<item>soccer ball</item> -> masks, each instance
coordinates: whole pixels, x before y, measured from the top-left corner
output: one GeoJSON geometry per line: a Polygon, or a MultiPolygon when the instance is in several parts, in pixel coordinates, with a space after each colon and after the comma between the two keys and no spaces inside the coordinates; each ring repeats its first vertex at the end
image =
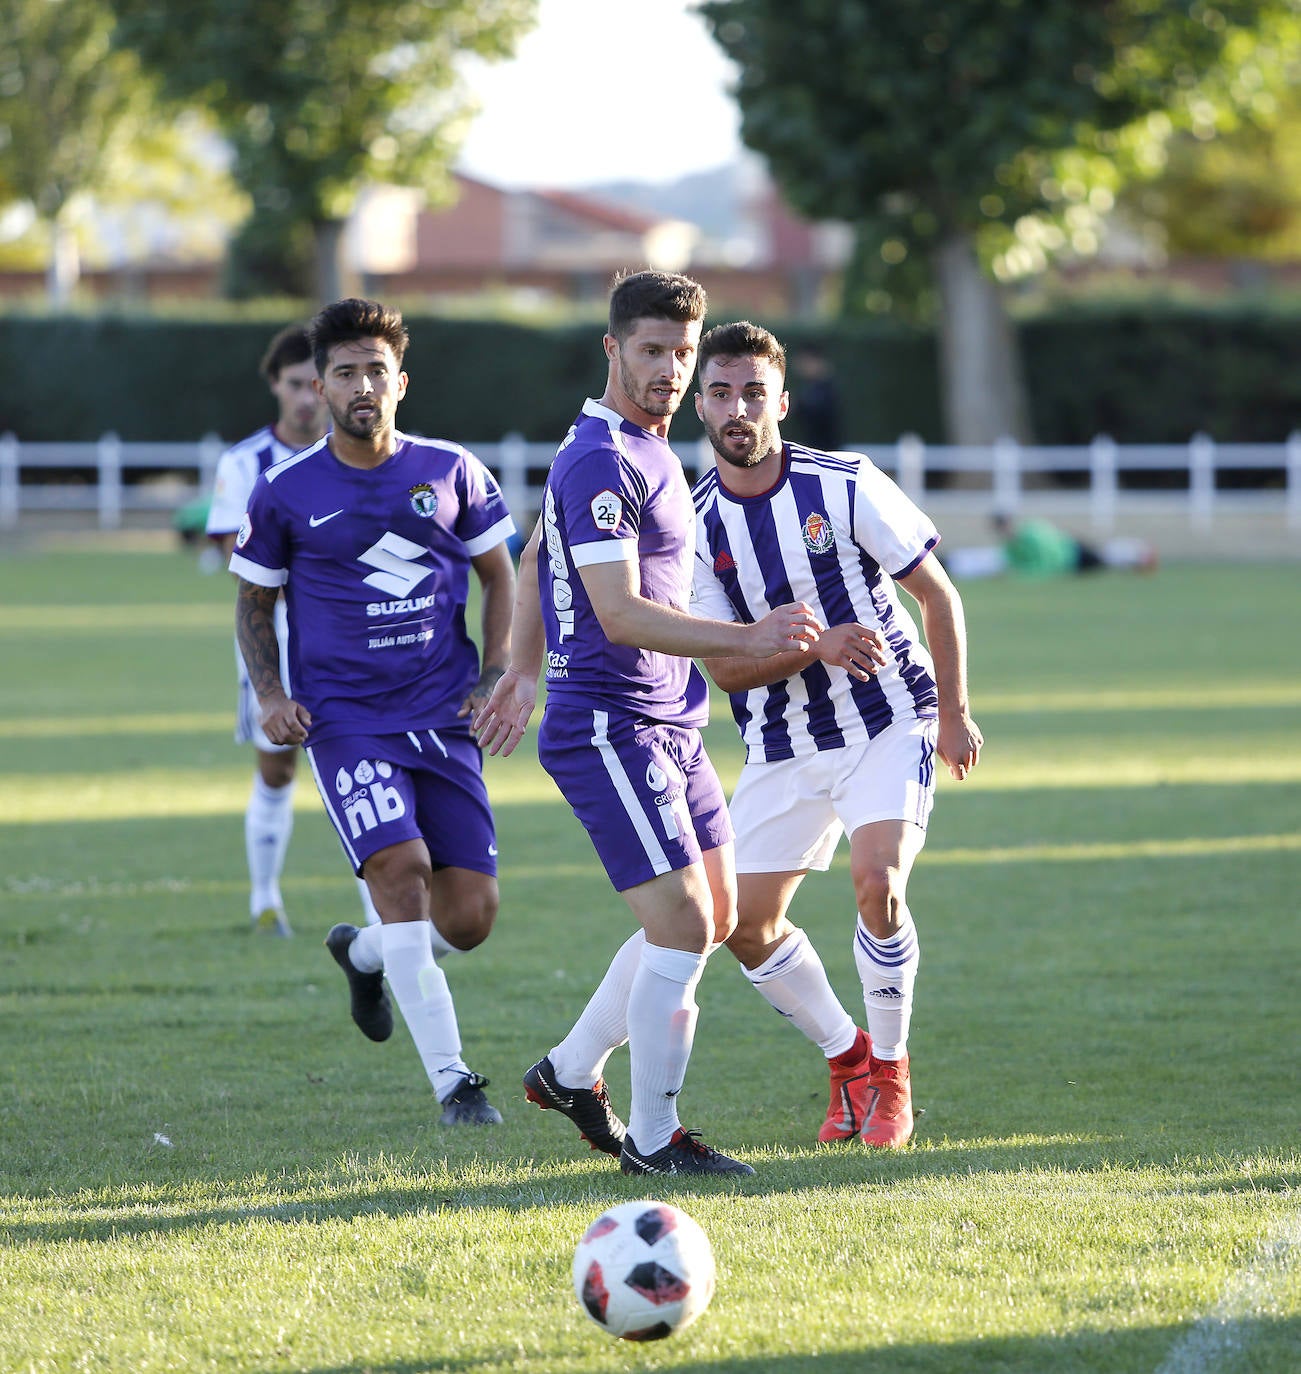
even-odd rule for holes
{"type": "Polygon", "coordinates": [[[664,1202],[645,1200],[617,1204],[593,1220],[576,1247],[573,1265],[573,1285],[579,1301],[587,1315],[607,1333],[625,1340],[644,1341],[660,1340],[691,1324],[705,1311],[715,1291],[716,1265],[709,1240],[702,1228],[686,1213],[664,1202]]]}

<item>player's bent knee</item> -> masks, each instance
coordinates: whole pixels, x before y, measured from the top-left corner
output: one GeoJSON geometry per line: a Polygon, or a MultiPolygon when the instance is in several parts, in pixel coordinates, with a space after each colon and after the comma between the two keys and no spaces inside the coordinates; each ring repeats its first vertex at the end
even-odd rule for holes
{"type": "Polygon", "coordinates": [[[857,875],[855,879],[855,895],[859,913],[872,934],[885,938],[896,928],[905,902],[904,884],[896,870],[881,868],[857,875]]]}
{"type": "Polygon", "coordinates": [[[437,924],[440,932],[447,941],[460,951],[468,951],[482,943],[492,931],[498,911],[496,896],[438,913],[437,924]]]}

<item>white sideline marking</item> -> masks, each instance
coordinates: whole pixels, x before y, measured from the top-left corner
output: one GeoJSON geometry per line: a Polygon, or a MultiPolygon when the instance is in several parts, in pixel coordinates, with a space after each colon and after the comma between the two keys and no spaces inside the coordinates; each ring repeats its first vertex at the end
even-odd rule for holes
{"type": "Polygon", "coordinates": [[[1155,1374],[1210,1374],[1220,1368],[1223,1360],[1242,1351],[1250,1341],[1244,1319],[1277,1313],[1283,1278],[1296,1260],[1297,1249],[1301,1244],[1301,1212],[1283,1220],[1249,1266],[1233,1275],[1224,1294],[1213,1310],[1201,1318],[1176,1342],[1155,1374]]]}

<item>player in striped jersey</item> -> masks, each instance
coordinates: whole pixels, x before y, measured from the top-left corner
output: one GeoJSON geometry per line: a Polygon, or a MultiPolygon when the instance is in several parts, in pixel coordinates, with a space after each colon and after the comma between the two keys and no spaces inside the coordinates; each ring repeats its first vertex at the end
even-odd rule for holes
{"type": "Polygon", "coordinates": [[[968,705],[964,617],[958,593],[932,553],[940,538],[930,519],[863,455],[817,451],[782,441],[779,426],[787,411],[784,349],[768,331],[743,321],[714,328],[700,342],[697,406],[718,463],[693,489],[697,516],[693,611],[703,617],[750,622],[781,602],[804,601],[827,627],[807,655],[767,659],[705,658],[710,675],[729,695],[747,755],[730,808],[737,836],[738,926],[728,943],[757,990],[822,1049],[830,1064],[831,1099],[820,1142],[854,1139],[886,1149],[906,1144],[914,1129],[907,1044],[920,944],[906,898],[907,877],[922,846],[933,799],[935,754],[961,780],[975,767],[983,740],[968,705]],[[807,871],[827,869],[842,832],[849,831],[851,871],[858,911],[853,949],[862,984],[868,1030],[859,1029],[838,1000],[810,941],[785,914],[807,871]],[[929,653],[896,589],[896,582],[919,604],[929,653]]]}
{"type": "MultiPolygon", "coordinates": [[[[266,469],[319,440],[327,428],[326,407],[314,389],[315,369],[307,326],[295,323],[279,331],[267,347],[259,368],[277,404],[278,418],[227,449],[218,460],[206,527],[208,537],[218,542],[228,563],[255,480],[266,469]]],[[[237,694],[235,741],[254,745],[256,757],[253,785],[245,811],[245,845],[250,884],[249,903],[252,929],[292,935],[279,884],[293,827],[293,805],[298,747],[273,744],[262,730],[258,703],[243,658],[236,644],[237,694]]],[[[287,621],[282,597],[276,607],[276,627],[282,649],[282,659],[287,659],[287,621]]],[[[368,920],[378,920],[363,882],[357,881],[368,920]]]]}

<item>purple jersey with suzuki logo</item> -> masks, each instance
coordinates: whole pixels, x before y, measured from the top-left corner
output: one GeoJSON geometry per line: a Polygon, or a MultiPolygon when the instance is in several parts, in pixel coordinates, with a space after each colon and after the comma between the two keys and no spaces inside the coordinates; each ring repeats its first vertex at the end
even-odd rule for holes
{"type": "Polygon", "coordinates": [[[543,500],[543,538],[538,552],[541,606],[546,634],[546,682],[548,701],[571,708],[611,710],[684,726],[702,725],[707,720],[707,688],[691,659],[612,643],[603,632],[581,581],[580,568],[620,560],[638,561],[641,593],[644,598],[685,612],[689,609],[694,543],[694,508],[682,465],[665,440],[648,432],[589,399],[557,454],[548,475],[543,500]]]}
{"type": "Polygon", "coordinates": [[[267,470],[255,483],[229,570],[262,587],[284,586],[290,624],[289,675],[294,697],[312,713],[311,743],[342,734],[381,734],[451,725],[479,674],[478,653],[464,626],[471,558],[495,548],[515,531],[496,481],[479,460],[458,444],[398,434],[394,453],[377,468],[363,470],[344,465],[329,451],[328,438],[267,470]]]}

